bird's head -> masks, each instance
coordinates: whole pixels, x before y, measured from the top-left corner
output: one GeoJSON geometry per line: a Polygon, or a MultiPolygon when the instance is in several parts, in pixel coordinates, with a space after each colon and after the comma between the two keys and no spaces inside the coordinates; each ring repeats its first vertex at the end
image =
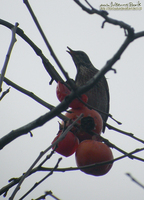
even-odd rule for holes
{"type": "Polygon", "coordinates": [[[79,66],[83,66],[88,67],[92,65],[90,60],[86,53],[82,51],[75,51],[68,47],[67,46],[68,50],[67,51],[71,56],[77,68],[77,70],[81,67],[79,66]]]}

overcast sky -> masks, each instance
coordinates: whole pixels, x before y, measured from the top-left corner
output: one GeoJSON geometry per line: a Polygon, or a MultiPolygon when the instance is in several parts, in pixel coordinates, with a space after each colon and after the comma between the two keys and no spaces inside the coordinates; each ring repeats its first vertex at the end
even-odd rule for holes
{"type": "MultiPolygon", "coordinates": [[[[114,55],[125,39],[124,31],[118,26],[114,26],[106,23],[103,29],[101,27],[103,20],[100,16],[87,14],[75,4],[73,0],[45,0],[41,1],[29,0],[31,5],[50,43],[63,66],[71,78],[75,78],[76,70],[70,55],[66,51],[67,45],[75,50],[81,50],[85,51],[96,68],[101,69],[110,58],[114,55]]],[[[143,189],[130,180],[124,173],[130,173],[144,185],[144,175],[143,173],[144,163],[136,160],[131,160],[126,158],[115,163],[109,173],[103,176],[99,177],[84,174],[80,171],[64,172],[56,172],[29,195],[26,199],[36,198],[43,194],[47,190],[51,190],[56,196],[62,200],[93,200],[97,199],[102,200],[143,199],[144,193],[143,189]]],[[[117,71],[116,75],[111,71],[106,74],[110,92],[110,113],[118,120],[122,122],[121,127],[109,119],[108,123],[131,133],[144,140],[144,125],[143,121],[144,111],[144,92],[143,88],[144,82],[144,37],[138,39],[131,43],[114,67],[117,71]]],[[[19,177],[22,173],[26,171],[39,154],[39,152],[45,149],[50,145],[58,130],[58,122],[61,119],[55,118],[43,126],[32,131],[34,136],[32,139],[28,134],[17,139],[1,150],[0,159],[0,175],[1,179],[0,184],[0,188],[7,184],[9,179],[13,177],[19,177]]],[[[18,36],[16,36],[17,40],[14,46],[7,69],[6,77],[22,87],[33,92],[39,97],[55,106],[59,103],[55,95],[56,82],[49,86],[50,77],[45,70],[40,59],[34,52],[29,45],[18,36]]],[[[46,113],[47,109],[28,97],[12,88],[0,104],[0,137],[4,136],[12,130],[16,129],[28,123],[46,113]]],[[[18,22],[20,27],[31,40],[39,47],[54,66],[59,71],[57,66],[51,56],[38,31],[25,5],[22,0],[0,0],[0,18],[14,24],[18,22]]],[[[138,32],[144,30],[144,0],[139,2],[143,10],[115,10],[109,11],[109,17],[123,21],[130,25],[138,32]]],[[[104,136],[119,147],[129,152],[142,147],[142,144],[122,134],[106,129],[104,136]]],[[[0,69],[2,68],[11,39],[11,31],[4,26],[0,26],[0,69]]],[[[42,172],[36,174],[25,180],[15,199],[19,199],[34,183],[43,177],[46,173],[42,172]]],[[[59,167],[75,167],[75,155],[68,158],[63,157],[59,167]]],[[[56,154],[46,164],[47,167],[55,165],[60,155],[56,154]]],[[[100,3],[94,0],[90,0],[91,4],[99,10],[100,3]]],[[[112,150],[115,158],[121,155],[117,150],[112,150]]],[[[129,1],[124,1],[120,0],[116,3],[123,4],[129,4],[129,1]]],[[[144,159],[144,152],[136,154],[144,159]]],[[[110,1],[106,0],[100,4],[110,4],[110,1]]],[[[5,84],[3,84],[3,91],[9,87],[5,84]]],[[[9,198],[14,188],[7,193],[9,198]]],[[[139,1],[130,1],[136,5],[139,1]]],[[[50,196],[46,199],[52,199],[50,196]]]]}

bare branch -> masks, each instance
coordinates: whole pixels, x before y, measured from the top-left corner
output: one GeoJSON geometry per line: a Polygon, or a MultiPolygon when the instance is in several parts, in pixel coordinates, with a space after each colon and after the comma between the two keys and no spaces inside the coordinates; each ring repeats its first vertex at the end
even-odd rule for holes
{"type": "Polygon", "coordinates": [[[76,96],[77,95],[73,92],[62,101],[59,105],[55,107],[49,112],[43,115],[31,122],[15,130],[13,130],[9,133],[0,139],[0,149],[1,149],[9,143],[11,142],[18,137],[22,136],[22,135],[26,134],[32,130],[43,125],[47,122],[53,118],[57,116],[63,111],[65,111],[68,107],[68,106],[71,102],[76,96]]]}
{"type": "MultiPolygon", "coordinates": [[[[4,81],[6,84],[11,86],[17,90],[28,96],[34,100],[47,108],[51,110],[56,107],[46,102],[34,94],[34,93],[27,90],[21,87],[15,83],[5,77],[4,80],[4,81]]],[[[59,113],[58,117],[63,120],[66,120],[67,119],[64,115],[60,114],[59,113]]]]}
{"type": "Polygon", "coordinates": [[[71,129],[78,120],[80,120],[80,119],[82,116],[82,114],[69,126],[68,127],[63,133],[63,135],[62,133],[58,139],[57,137],[57,140],[47,148],[47,149],[40,153],[40,154],[34,162],[27,171],[22,177],[19,182],[17,186],[13,192],[10,198],[9,199],[9,200],[13,200],[16,194],[20,188],[20,187],[22,183],[25,179],[30,173],[33,168],[43,156],[45,154],[53,147],[58,144],[61,140],[63,140],[69,130],[71,130],[71,129]]]}
{"type": "Polygon", "coordinates": [[[130,173],[127,173],[125,174],[131,178],[131,180],[144,189],[144,185],[142,184],[133,177],[130,173]]]}
{"type": "Polygon", "coordinates": [[[74,0],[74,2],[80,6],[83,10],[90,14],[95,14],[99,15],[105,19],[102,25],[102,29],[103,28],[105,23],[107,22],[111,24],[120,26],[120,28],[124,28],[123,29],[128,31],[128,33],[129,37],[133,37],[134,33],[134,29],[129,25],[121,21],[116,20],[109,17],[108,16],[108,12],[103,10],[98,10],[92,7],[88,2],[89,1],[86,1],[88,5],[89,5],[91,9],[90,9],[85,6],[78,0],[74,0]]]}
{"type": "Polygon", "coordinates": [[[34,200],[40,200],[45,199],[46,196],[50,196],[54,198],[56,200],[61,200],[54,195],[53,194],[51,191],[47,191],[44,193],[46,194],[41,196],[36,199],[31,199],[34,200]]]}
{"type": "Polygon", "coordinates": [[[114,144],[110,142],[110,141],[106,139],[101,136],[100,137],[104,143],[105,143],[110,147],[111,147],[124,154],[125,155],[127,155],[130,159],[134,159],[144,162],[144,158],[142,158],[135,156],[131,154],[130,154],[122,149],[118,147],[114,144]]]}
{"type": "Polygon", "coordinates": [[[71,79],[70,79],[68,74],[64,69],[57,57],[52,48],[45,35],[35,15],[28,1],[29,0],[23,0],[23,1],[27,7],[37,27],[45,43],[53,58],[57,64],[60,69],[67,80],[69,84],[73,86],[73,82],[71,82],[71,79]]]}
{"type": "MultiPolygon", "coordinates": [[[[11,178],[9,181],[10,183],[2,188],[0,190],[0,195],[4,193],[6,193],[4,195],[5,197],[9,189],[18,183],[22,177],[22,176],[18,178],[11,178]]],[[[40,169],[43,164],[49,159],[50,159],[53,154],[54,154],[55,150],[55,148],[54,148],[49,155],[47,155],[45,159],[36,167],[30,172],[29,176],[38,171],[38,169],[40,169]]]]}
{"type": "Polygon", "coordinates": [[[59,164],[62,159],[63,158],[59,158],[56,164],[52,170],[42,179],[38,182],[35,183],[32,188],[29,189],[27,193],[22,196],[19,200],[22,200],[23,199],[31,192],[39,185],[46,179],[53,174],[54,170],[57,169],[59,164]]]}
{"type": "MultiPolygon", "coordinates": [[[[129,153],[126,153],[126,154],[116,158],[110,161],[103,162],[89,165],[80,167],[76,167],[60,168],[54,169],[53,171],[61,172],[72,171],[78,170],[86,168],[93,167],[100,165],[104,165],[106,164],[113,163],[126,157],[133,157],[135,159],[139,158],[133,155],[134,154],[144,150],[144,148],[140,148],[142,149],[137,149],[129,153]]],[[[21,180],[22,176],[18,178],[13,178],[11,182],[0,190],[0,195],[4,193],[4,192],[6,193],[9,189],[15,185],[21,180]]],[[[38,167],[33,168],[28,176],[36,172],[41,171],[51,171],[53,168],[42,167],[40,164],[38,167]]],[[[144,158],[143,160],[140,160],[144,162],[144,158]]]]}
{"type": "Polygon", "coordinates": [[[136,137],[136,136],[133,135],[135,134],[127,132],[114,127],[106,123],[106,127],[109,129],[114,130],[118,132],[128,136],[144,144],[144,140],[141,139],[136,137]]]}
{"type": "MultiPolygon", "coordinates": [[[[110,163],[114,163],[114,162],[122,159],[126,157],[130,157],[130,155],[132,156],[134,154],[139,152],[144,151],[144,148],[140,148],[138,149],[133,150],[135,151],[131,151],[131,152],[124,155],[118,157],[112,160],[104,162],[92,164],[90,165],[78,167],[73,167],[63,168],[59,168],[55,170],[59,172],[73,171],[81,169],[89,168],[101,165],[109,164],[110,163]]],[[[52,169],[50,168],[43,168],[39,171],[47,170],[45,171],[49,171],[52,169]]],[[[144,158],[143,161],[144,163],[144,158]]]]}
{"type": "MultiPolygon", "coordinates": [[[[0,97],[0,102],[2,100],[5,95],[9,93],[10,89],[9,87],[6,91],[4,91],[0,97]]],[[[4,79],[5,79],[5,78],[4,77],[4,79]]]]}
{"type": "MultiPolygon", "coordinates": [[[[34,44],[32,40],[25,35],[23,30],[19,28],[17,28],[16,32],[23,40],[24,38],[24,41],[28,43],[35,52],[42,60],[43,63],[46,70],[49,74],[51,77],[51,78],[57,82],[59,81],[63,81],[63,80],[57,72],[54,67],[49,61],[43,54],[40,48],[39,48],[34,44]]],[[[14,26],[8,22],[1,19],[0,20],[0,24],[1,24],[5,26],[10,29],[12,29],[14,26]]]]}
{"type": "Polygon", "coordinates": [[[2,90],[2,85],[3,81],[6,71],[7,67],[10,57],[12,50],[13,47],[16,41],[15,35],[17,28],[17,26],[20,24],[16,23],[14,27],[10,30],[12,30],[12,36],[10,45],[7,53],[3,68],[2,69],[0,79],[0,93],[2,90]]]}
{"type": "Polygon", "coordinates": [[[144,31],[140,31],[142,32],[135,33],[134,38],[135,39],[137,39],[141,37],[144,37],[144,31]]]}

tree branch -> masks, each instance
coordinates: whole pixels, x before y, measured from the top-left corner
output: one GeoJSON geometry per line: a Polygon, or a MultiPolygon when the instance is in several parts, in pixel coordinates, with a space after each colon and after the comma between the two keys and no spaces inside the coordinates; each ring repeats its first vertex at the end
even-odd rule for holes
{"type": "Polygon", "coordinates": [[[57,169],[59,164],[62,159],[63,158],[59,158],[56,164],[48,174],[38,182],[37,182],[32,186],[34,187],[32,187],[27,191],[29,192],[25,192],[27,193],[23,195],[19,200],[22,200],[23,199],[31,192],[39,185],[50,176],[52,175],[55,169],[57,169]]]}
{"type": "Polygon", "coordinates": [[[44,195],[41,196],[36,199],[31,199],[34,200],[41,200],[46,198],[46,196],[50,196],[54,198],[56,200],[61,200],[55,196],[51,191],[46,191],[44,195]]]}
{"type": "Polygon", "coordinates": [[[33,168],[39,161],[43,156],[44,155],[53,147],[57,145],[61,140],[63,140],[66,135],[71,129],[78,120],[80,120],[81,116],[82,118],[82,113],[70,126],[69,125],[67,129],[66,127],[66,129],[63,133],[63,135],[62,133],[58,139],[57,137],[57,140],[46,149],[40,153],[40,154],[30,167],[27,171],[22,177],[19,182],[17,186],[13,192],[10,198],[9,199],[9,200],[13,200],[16,194],[20,188],[21,185],[27,176],[29,176],[30,173],[33,168]]]}
{"type": "Polygon", "coordinates": [[[3,81],[6,71],[7,67],[10,57],[13,47],[16,41],[17,41],[15,35],[17,28],[17,26],[20,24],[16,23],[14,27],[12,27],[11,31],[12,29],[12,34],[11,43],[10,43],[8,51],[6,57],[3,68],[2,69],[0,79],[0,93],[2,90],[2,85],[3,81]]]}
{"type": "MultiPolygon", "coordinates": [[[[48,72],[52,79],[56,81],[56,82],[60,81],[64,81],[63,80],[57,72],[54,67],[49,61],[43,54],[40,48],[37,47],[30,38],[27,37],[27,35],[25,35],[23,30],[19,28],[17,28],[16,33],[27,43],[28,43],[35,52],[42,60],[42,61],[47,72],[48,72]]],[[[1,19],[0,20],[0,24],[4,25],[5,26],[10,29],[12,29],[14,26],[8,22],[1,19]]]]}
{"type": "MultiPolygon", "coordinates": [[[[110,161],[109,161],[98,163],[93,164],[85,166],[79,167],[73,167],[61,168],[57,168],[52,171],[61,172],[74,171],[86,168],[94,167],[96,166],[103,165],[111,163],[113,163],[126,157],[130,157],[129,158],[133,156],[133,154],[143,151],[144,151],[144,148],[139,148],[141,149],[137,149],[126,154],[118,157],[110,161]]],[[[7,185],[0,189],[0,195],[7,192],[8,190],[19,182],[22,177],[22,176],[18,178],[13,178],[11,182],[7,185]]],[[[50,171],[54,168],[51,168],[43,167],[39,165],[38,167],[32,169],[28,176],[29,176],[34,173],[40,171],[46,172],[44,171],[50,171]]],[[[136,159],[137,157],[135,156],[134,158],[136,159]]],[[[144,160],[143,161],[144,163],[144,160]]]]}
{"type": "Polygon", "coordinates": [[[134,178],[130,173],[127,173],[125,174],[131,178],[131,180],[144,189],[144,185],[143,185],[134,178]]]}
{"type": "Polygon", "coordinates": [[[23,0],[23,1],[27,7],[37,27],[45,43],[53,58],[57,64],[60,69],[67,80],[69,84],[73,86],[73,82],[71,82],[71,81],[68,74],[64,69],[56,55],[53,50],[49,42],[48,41],[48,40],[45,35],[44,32],[41,27],[31,7],[28,1],[29,0],[23,0]]]}
{"type": "Polygon", "coordinates": [[[128,136],[144,144],[144,140],[141,139],[136,137],[136,136],[133,135],[135,134],[127,132],[120,129],[114,127],[106,123],[106,127],[111,130],[113,130],[128,136]]]}
{"type": "Polygon", "coordinates": [[[102,10],[98,10],[91,6],[88,2],[89,1],[86,1],[88,5],[89,5],[91,9],[90,9],[85,6],[78,0],[74,0],[75,3],[80,6],[83,10],[89,14],[96,14],[104,18],[105,20],[102,25],[102,29],[103,28],[105,23],[107,22],[111,24],[120,26],[120,28],[124,28],[123,29],[128,31],[128,35],[131,37],[133,37],[134,33],[134,29],[129,25],[121,21],[113,19],[109,17],[108,16],[109,13],[106,11],[102,10]]]}
{"type": "MultiPolygon", "coordinates": [[[[46,102],[34,94],[34,93],[27,90],[21,87],[15,83],[5,77],[4,80],[4,81],[6,84],[11,86],[17,90],[28,96],[34,100],[47,108],[51,110],[56,107],[46,102]]],[[[63,120],[65,120],[68,118],[64,116],[65,115],[59,114],[58,117],[63,120]]]]}
{"type": "MultiPolygon", "coordinates": [[[[9,93],[10,89],[9,87],[6,91],[4,91],[0,97],[0,102],[4,97],[5,95],[9,93]]],[[[4,79],[5,79],[5,78],[4,77],[4,79]]],[[[3,81],[4,81],[4,80],[3,79],[3,81]]]]}

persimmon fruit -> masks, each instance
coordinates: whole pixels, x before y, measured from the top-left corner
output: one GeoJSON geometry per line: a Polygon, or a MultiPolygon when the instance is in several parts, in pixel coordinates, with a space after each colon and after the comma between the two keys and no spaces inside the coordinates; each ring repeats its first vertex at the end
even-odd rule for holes
{"type": "MultiPolygon", "coordinates": [[[[71,93],[71,92],[64,84],[59,81],[58,82],[56,89],[56,94],[59,101],[62,102],[65,98],[65,97],[71,93]]],[[[84,105],[81,101],[80,102],[78,98],[74,99],[69,105],[69,107],[74,108],[74,109],[84,107],[84,105]]],[[[85,103],[87,103],[88,99],[87,95],[83,94],[80,96],[80,99],[85,103]]]]}
{"type": "MultiPolygon", "coordinates": [[[[76,150],[79,144],[79,140],[78,139],[73,133],[69,131],[66,135],[64,139],[60,141],[57,145],[57,147],[55,151],[60,154],[66,157],[71,156],[76,150]]],[[[58,135],[55,138],[52,143],[52,144],[59,138],[62,133],[62,131],[59,131],[58,135]]],[[[54,150],[54,147],[53,148],[54,150]]]]}
{"type": "MultiPolygon", "coordinates": [[[[66,112],[65,116],[69,118],[70,119],[67,123],[67,126],[73,121],[82,113],[83,113],[83,118],[77,122],[80,124],[80,127],[73,127],[73,129],[71,130],[78,138],[80,142],[87,139],[92,139],[93,135],[93,134],[90,133],[96,133],[96,137],[98,138],[97,141],[98,139],[99,141],[99,137],[97,135],[100,135],[102,131],[103,125],[103,121],[100,115],[97,111],[88,109],[85,105],[84,107],[77,109],[71,109],[67,112],[66,112]],[[88,128],[85,128],[83,124],[88,124],[88,128]],[[90,120],[91,117],[93,121],[93,122],[90,120]],[[81,122],[84,121],[84,123],[81,122]]],[[[64,124],[64,122],[61,123],[64,124]]]]}
{"type": "MultiPolygon", "coordinates": [[[[113,155],[111,149],[105,144],[101,142],[94,140],[85,140],[81,142],[78,147],[75,154],[76,160],[77,165],[78,167],[85,166],[97,163],[102,163],[107,161],[111,161],[113,159],[113,155]]],[[[106,174],[111,169],[112,165],[112,163],[106,163],[108,164],[93,166],[95,167],[85,168],[84,168],[80,170],[86,173],[86,174],[90,174],[96,176],[100,176],[106,174]]]]}

